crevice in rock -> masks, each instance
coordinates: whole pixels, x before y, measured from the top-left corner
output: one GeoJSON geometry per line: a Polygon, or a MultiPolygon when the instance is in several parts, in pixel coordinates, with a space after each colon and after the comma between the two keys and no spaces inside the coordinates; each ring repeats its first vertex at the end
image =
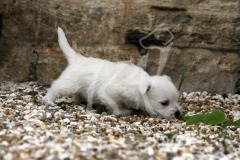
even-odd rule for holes
{"type": "Polygon", "coordinates": [[[10,48],[10,44],[9,46],[10,42],[9,44],[6,40],[1,40],[0,43],[0,69],[4,68],[5,65],[7,60],[8,60],[9,57],[11,53],[10,48]]]}
{"type": "Polygon", "coordinates": [[[240,96],[240,69],[238,72],[238,78],[236,84],[235,83],[236,94],[239,94],[240,96]]]}
{"type": "Polygon", "coordinates": [[[3,28],[2,24],[3,25],[2,21],[3,17],[2,19],[2,14],[0,14],[0,39],[2,36],[2,26],[3,28]]]}
{"type": "MultiPolygon", "coordinates": [[[[127,32],[125,36],[125,43],[127,44],[131,44],[135,45],[138,49],[141,56],[143,56],[147,54],[147,50],[141,47],[140,42],[139,44],[139,39],[140,39],[145,36],[148,35],[138,30],[130,30],[128,31],[127,32]]],[[[142,41],[142,44],[147,47],[154,45],[157,46],[164,46],[163,44],[167,41],[159,39],[158,39],[153,35],[150,36],[146,39],[142,41]]],[[[163,39],[168,39],[164,37],[163,39]]]]}
{"type": "Polygon", "coordinates": [[[183,12],[187,12],[187,9],[183,8],[174,7],[162,6],[154,6],[156,5],[150,7],[150,9],[152,9],[162,11],[168,11],[183,12]]]}
{"type": "Polygon", "coordinates": [[[37,81],[38,79],[37,72],[38,56],[38,52],[35,48],[35,47],[34,45],[32,50],[29,58],[30,58],[29,74],[29,81],[37,81]]]}
{"type": "MultiPolygon", "coordinates": [[[[123,0],[124,6],[124,11],[123,20],[123,24],[121,28],[120,29],[120,36],[123,37],[124,37],[127,31],[129,26],[126,24],[130,24],[131,21],[133,17],[131,16],[133,16],[132,13],[132,9],[133,1],[131,0],[123,0]]],[[[123,41],[125,40],[123,39],[122,39],[123,41]]]]}

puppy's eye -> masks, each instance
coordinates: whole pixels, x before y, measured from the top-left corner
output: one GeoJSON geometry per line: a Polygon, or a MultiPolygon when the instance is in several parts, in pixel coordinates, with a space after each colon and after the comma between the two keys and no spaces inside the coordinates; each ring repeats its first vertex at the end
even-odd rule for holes
{"type": "Polygon", "coordinates": [[[166,106],[170,105],[169,104],[169,100],[164,100],[166,101],[161,102],[161,105],[166,106]]]}

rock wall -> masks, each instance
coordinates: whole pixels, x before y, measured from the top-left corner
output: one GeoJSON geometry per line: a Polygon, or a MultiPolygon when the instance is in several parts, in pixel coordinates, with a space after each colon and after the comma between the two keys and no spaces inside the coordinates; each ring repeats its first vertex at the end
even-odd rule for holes
{"type": "MultiPolygon", "coordinates": [[[[59,26],[64,29],[69,40],[74,49],[86,56],[98,57],[114,61],[123,61],[130,60],[137,64],[141,57],[137,45],[130,43],[127,39],[146,35],[160,25],[165,23],[175,37],[173,44],[168,57],[167,63],[163,70],[162,74],[168,74],[178,86],[184,66],[187,66],[186,77],[182,90],[187,91],[206,90],[211,92],[228,93],[240,92],[240,0],[234,0],[132,0],[100,0],[102,1],[90,0],[16,0],[16,3],[10,0],[0,0],[0,81],[21,81],[36,80],[48,84],[58,76],[67,64],[58,46],[57,41],[56,29],[59,26]]],[[[155,74],[158,66],[159,56],[159,52],[150,50],[149,52],[149,59],[147,67],[147,71],[151,74],[155,74]]],[[[168,35],[164,33],[159,33],[155,35],[158,40],[163,39],[167,39],[168,35]]]]}

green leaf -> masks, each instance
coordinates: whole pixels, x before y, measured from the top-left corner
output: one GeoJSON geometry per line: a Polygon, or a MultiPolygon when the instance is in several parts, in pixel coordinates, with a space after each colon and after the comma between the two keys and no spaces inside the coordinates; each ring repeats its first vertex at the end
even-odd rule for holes
{"type": "Polygon", "coordinates": [[[187,69],[187,66],[185,64],[184,69],[182,73],[180,82],[178,88],[178,92],[180,90],[182,86],[185,79],[185,73],[187,69]]]}
{"type": "Polygon", "coordinates": [[[233,121],[231,120],[225,120],[227,121],[223,122],[223,126],[225,127],[233,125],[233,121]]]}
{"type": "Polygon", "coordinates": [[[240,118],[239,120],[233,121],[233,125],[236,126],[240,126],[240,118]]]}
{"type": "Polygon", "coordinates": [[[185,110],[183,110],[181,114],[180,119],[181,120],[188,121],[186,120],[190,117],[188,116],[186,116],[188,112],[185,110]]]}
{"type": "Polygon", "coordinates": [[[239,120],[233,121],[227,126],[240,126],[240,118],[239,120]]]}
{"type": "Polygon", "coordinates": [[[190,125],[191,125],[203,122],[204,115],[202,114],[196,114],[198,115],[190,116],[188,117],[186,122],[188,122],[185,124],[190,125]]]}
{"type": "Polygon", "coordinates": [[[231,120],[228,120],[223,123],[224,125],[224,127],[231,126],[240,126],[240,119],[235,121],[231,120]]]}
{"type": "Polygon", "coordinates": [[[179,119],[181,119],[185,121],[186,121],[192,116],[184,116],[179,119]]]}
{"type": "Polygon", "coordinates": [[[219,110],[213,110],[212,113],[209,113],[205,114],[203,119],[204,123],[208,124],[209,125],[216,125],[221,124],[227,121],[226,116],[225,118],[225,113],[219,110]]]}

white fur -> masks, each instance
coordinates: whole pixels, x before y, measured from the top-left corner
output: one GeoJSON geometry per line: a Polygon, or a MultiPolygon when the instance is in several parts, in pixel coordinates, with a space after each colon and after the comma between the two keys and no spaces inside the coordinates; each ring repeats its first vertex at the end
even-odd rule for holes
{"type": "Polygon", "coordinates": [[[50,105],[54,105],[54,101],[58,98],[74,94],[88,102],[88,105],[97,104],[105,105],[110,113],[117,115],[126,115],[131,113],[131,108],[147,111],[152,116],[160,116],[165,118],[174,117],[174,114],[179,113],[180,108],[177,103],[178,93],[170,78],[166,76],[149,76],[144,70],[137,66],[120,62],[115,63],[108,61],[89,57],[85,57],[75,52],[70,46],[62,29],[58,27],[58,39],[60,47],[68,61],[68,65],[59,78],[53,82],[45,97],[43,99],[44,103],[50,105]],[[161,103],[168,100],[170,105],[164,106],[161,103]]]}

